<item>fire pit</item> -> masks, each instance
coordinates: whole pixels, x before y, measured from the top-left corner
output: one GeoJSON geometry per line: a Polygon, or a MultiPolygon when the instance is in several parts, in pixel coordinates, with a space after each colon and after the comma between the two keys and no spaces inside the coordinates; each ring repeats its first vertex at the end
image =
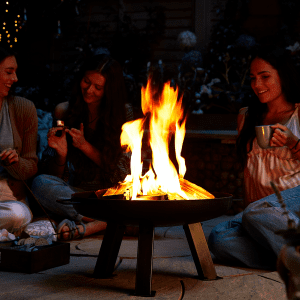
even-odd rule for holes
{"type": "Polygon", "coordinates": [[[112,276],[126,225],[139,226],[137,265],[135,294],[141,296],[151,296],[152,261],[154,234],[154,227],[159,226],[183,226],[196,267],[199,278],[216,279],[216,274],[200,222],[217,217],[227,212],[231,205],[232,195],[217,193],[212,194],[200,187],[184,179],[186,171],[185,161],[181,154],[185,131],[186,115],[182,106],[182,95],[179,97],[179,89],[172,86],[170,81],[161,85],[159,80],[155,80],[149,75],[147,86],[142,88],[142,110],[145,117],[123,124],[120,139],[121,145],[126,147],[131,153],[131,172],[123,181],[108,189],[96,191],[90,194],[84,193],[86,197],[82,199],[78,194],[70,200],[61,202],[67,204],[72,204],[79,213],[90,218],[107,222],[107,227],[93,275],[100,278],[112,276]],[[143,144],[151,148],[152,156],[148,172],[143,172],[143,160],[142,149],[143,144]],[[175,152],[177,167],[170,159],[170,149],[169,144],[174,140],[175,152]]]}
{"type": "Polygon", "coordinates": [[[217,276],[200,222],[217,217],[225,213],[230,208],[232,201],[232,195],[223,193],[214,193],[215,199],[185,200],[129,200],[111,199],[107,200],[103,198],[97,199],[94,192],[89,194],[84,194],[85,198],[81,198],[78,194],[70,200],[57,200],[64,204],[72,204],[79,213],[88,217],[107,222],[107,227],[99,253],[94,272],[94,276],[98,278],[106,278],[112,276],[123,237],[124,231],[127,225],[139,226],[138,249],[136,275],[135,295],[140,296],[153,296],[154,294],[151,289],[152,279],[152,266],[154,235],[154,228],[158,226],[183,226],[197,271],[199,279],[215,280],[217,276]]]}

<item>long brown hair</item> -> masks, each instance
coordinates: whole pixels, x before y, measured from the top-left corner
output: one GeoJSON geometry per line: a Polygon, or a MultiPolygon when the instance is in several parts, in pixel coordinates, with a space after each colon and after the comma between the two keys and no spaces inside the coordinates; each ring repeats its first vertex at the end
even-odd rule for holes
{"type": "MultiPolygon", "coordinates": [[[[16,57],[16,53],[8,47],[0,46],[0,65],[7,57],[11,57],[12,56],[16,57]]],[[[7,99],[12,99],[15,86],[15,83],[10,89],[8,93],[7,99]]]]}
{"type": "MultiPolygon", "coordinates": [[[[127,99],[125,86],[122,69],[119,63],[108,55],[102,54],[88,58],[81,68],[77,77],[77,81],[74,87],[67,114],[66,124],[72,128],[80,129],[80,123],[84,123],[84,132],[86,140],[98,149],[101,153],[103,165],[102,164],[103,178],[106,182],[107,187],[110,187],[112,183],[108,180],[113,173],[119,157],[121,153],[120,137],[122,125],[125,123],[125,104],[127,99]],[[95,132],[91,135],[88,134],[88,107],[83,98],[80,86],[80,83],[86,72],[91,70],[99,72],[106,80],[104,88],[104,94],[98,109],[98,117],[95,132]]],[[[77,175],[77,184],[83,180],[92,180],[95,176],[95,164],[79,150],[73,146],[69,136],[68,143],[69,150],[68,155],[70,160],[74,165],[77,175]]]]}
{"type": "MultiPolygon", "coordinates": [[[[266,45],[258,47],[252,59],[252,61],[256,58],[260,58],[269,63],[272,67],[276,69],[280,78],[282,91],[288,103],[297,103],[300,101],[298,87],[300,80],[299,75],[287,51],[281,48],[270,45],[266,45]]],[[[245,167],[247,160],[247,145],[250,141],[250,152],[252,151],[252,147],[255,136],[255,126],[261,125],[263,120],[263,115],[267,110],[267,104],[260,102],[257,96],[253,93],[252,99],[248,106],[248,109],[245,118],[245,122],[237,141],[237,154],[241,161],[243,167],[245,167]]]]}

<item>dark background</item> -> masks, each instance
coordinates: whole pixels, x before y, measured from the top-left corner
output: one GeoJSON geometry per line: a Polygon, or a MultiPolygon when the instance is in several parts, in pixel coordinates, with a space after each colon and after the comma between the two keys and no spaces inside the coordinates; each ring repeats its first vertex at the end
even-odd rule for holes
{"type": "MultiPolygon", "coordinates": [[[[185,94],[185,101],[192,111],[207,113],[235,113],[251,99],[251,92],[248,75],[249,63],[249,56],[256,45],[263,43],[279,44],[283,47],[293,46],[299,39],[300,27],[299,0],[222,0],[148,1],[142,2],[135,0],[112,1],[76,0],[24,0],[20,1],[2,1],[0,8],[0,16],[5,24],[1,29],[1,44],[10,45],[17,52],[19,68],[18,73],[19,81],[16,85],[16,93],[33,101],[37,108],[52,112],[56,104],[67,100],[73,78],[85,57],[97,51],[109,51],[112,56],[119,61],[123,68],[129,95],[129,101],[136,107],[140,107],[140,86],[145,83],[147,76],[147,63],[170,70],[176,79],[180,78],[179,84],[185,94]],[[177,36],[184,31],[196,32],[197,42],[194,47],[182,47],[177,36]],[[204,29],[198,30],[199,7],[206,7],[204,29]],[[207,37],[198,36],[200,31],[207,37]],[[211,82],[217,78],[219,82],[211,82]]],[[[296,46],[290,53],[299,68],[299,50],[296,46]]]]}

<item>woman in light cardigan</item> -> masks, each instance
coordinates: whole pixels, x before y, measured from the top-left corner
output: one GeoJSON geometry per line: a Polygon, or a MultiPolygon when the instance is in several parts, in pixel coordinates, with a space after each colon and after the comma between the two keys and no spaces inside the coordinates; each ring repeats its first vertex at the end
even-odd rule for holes
{"type": "Polygon", "coordinates": [[[27,180],[36,174],[38,159],[36,153],[38,121],[37,114],[34,104],[25,98],[12,96],[10,92],[12,86],[18,79],[16,74],[17,64],[14,54],[8,49],[0,47],[0,160],[0,229],[5,229],[17,235],[32,221],[32,214],[27,204],[26,193],[26,188],[23,180],[27,180]]]}

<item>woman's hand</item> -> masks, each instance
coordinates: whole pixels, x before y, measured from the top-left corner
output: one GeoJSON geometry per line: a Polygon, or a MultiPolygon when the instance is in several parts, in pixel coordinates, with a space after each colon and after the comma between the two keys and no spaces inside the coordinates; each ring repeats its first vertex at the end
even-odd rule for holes
{"type": "Polygon", "coordinates": [[[50,129],[47,135],[48,140],[48,144],[49,146],[57,151],[58,155],[65,157],[66,157],[67,153],[67,146],[66,133],[66,129],[63,127],[55,127],[50,129]],[[56,136],[56,132],[58,131],[62,131],[62,132],[61,136],[56,136]]]}
{"type": "Polygon", "coordinates": [[[3,150],[0,154],[1,160],[1,164],[4,166],[9,166],[13,164],[18,162],[19,160],[19,156],[15,149],[8,148],[8,149],[3,150]]]}
{"type": "Polygon", "coordinates": [[[290,149],[295,146],[295,145],[298,140],[298,138],[292,133],[290,129],[289,129],[285,126],[279,123],[275,124],[277,125],[272,125],[271,128],[274,129],[274,132],[270,142],[271,147],[272,146],[279,147],[286,146],[290,148],[290,149]]]}
{"type": "Polygon", "coordinates": [[[70,129],[66,129],[66,132],[70,134],[72,138],[73,144],[73,146],[81,150],[84,148],[87,142],[84,137],[84,128],[83,123],[80,124],[80,128],[79,130],[74,128],[70,129]]]}

